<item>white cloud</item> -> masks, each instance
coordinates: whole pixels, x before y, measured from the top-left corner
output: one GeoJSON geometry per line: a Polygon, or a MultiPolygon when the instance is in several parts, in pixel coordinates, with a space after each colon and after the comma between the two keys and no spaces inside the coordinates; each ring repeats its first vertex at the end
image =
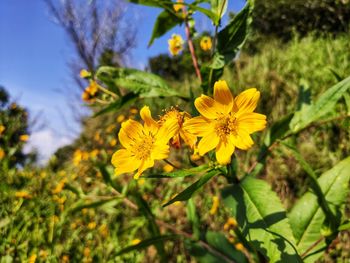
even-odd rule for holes
{"type": "Polygon", "coordinates": [[[39,156],[38,160],[40,164],[44,164],[47,160],[48,161],[52,154],[59,148],[72,142],[72,140],[67,137],[61,137],[55,134],[52,130],[48,129],[43,130],[32,133],[28,142],[25,147],[24,152],[28,153],[29,152],[34,149],[38,150],[39,156]]]}

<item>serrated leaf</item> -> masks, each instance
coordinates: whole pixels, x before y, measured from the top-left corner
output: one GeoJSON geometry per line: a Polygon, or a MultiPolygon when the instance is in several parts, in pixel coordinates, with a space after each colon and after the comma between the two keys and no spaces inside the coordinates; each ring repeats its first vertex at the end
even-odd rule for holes
{"type": "Polygon", "coordinates": [[[165,10],[159,14],[154,25],[151,38],[148,44],[149,48],[153,43],[155,39],[160,37],[177,25],[181,24],[182,23],[182,19],[181,19],[177,16],[175,14],[171,13],[165,10]]]}
{"type": "MultiPolygon", "coordinates": [[[[313,193],[308,192],[298,201],[289,214],[290,221],[296,241],[296,243],[298,250],[301,255],[307,251],[313,244],[322,238],[321,229],[325,220],[325,216],[322,210],[318,204],[317,197],[313,193]]],[[[331,209],[339,212],[339,208],[345,200],[349,191],[348,186],[350,178],[350,157],[348,157],[323,174],[318,178],[318,182],[331,209]]],[[[321,255],[322,251],[316,253],[311,256],[304,259],[305,262],[313,262],[321,255]]],[[[310,254],[325,246],[325,240],[322,240],[320,243],[307,253],[310,254]]]]}
{"type": "Polygon", "coordinates": [[[152,245],[162,242],[179,238],[181,238],[177,235],[167,235],[165,236],[161,236],[155,237],[148,239],[146,239],[142,241],[136,245],[133,245],[125,248],[119,251],[115,254],[115,256],[119,256],[126,253],[136,250],[144,249],[152,245]]]}
{"type": "Polygon", "coordinates": [[[191,198],[193,194],[209,181],[211,178],[220,173],[221,172],[217,170],[214,170],[210,171],[204,175],[197,181],[185,189],[185,190],[178,194],[172,199],[162,206],[165,207],[177,201],[185,201],[191,198]]]}
{"type": "Polygon", "coordinates": [[[178,170],[173,172],[158,174],[152,174],[143,176],[143,178],[174,178],[192,176],[207,171],[209,168],[210,167],[206,164],[200,166],[187,169],[178,170]]]}
{"type": "Polygon", "coordinates": [[[254,248],[267,258],[268,262],[302,262],[300,258],[297,254],[294,248],[295,243],[292,231],[287,218],[286,213],[277,195],[272,191],[270,186],[263,181],[246,175],[245,179],[238,184],[224,189],[222,193],[225,206],[229,208],[230,214],[237,219],[239,225],[242,229],[242,233],[254,248]]]}
{"type": "Polygon", "coordinates": [[[350,88],[350,77],[349,77],[338,83],[329,89],[320,96],[317,101],[308,107],[304,107],[299,111],[295,112],[294,116],[290,123],[290,127],[293,132],[296,133],[303,129],[313,122],[321,118],[333,110],[336,104],[339,100],[350,88]]]}
{"type": "Polygon", "coordinates": [[[226,64],[230,62],[236,55],[237,51],[243,46],[247,37],[250,23],[252,19],[251,14],[253,7],[251,1],[248,1],[244,8],[243,8],[225,28],[218,33],[218,44],[217,48],[219,53],[225,56],[225,60],[226,64]]]}
{"type": "Polygon", "coordinates": [[[223,263],[228,262],[233,263],[231,262],[243,263],[248,262],[246,258],[243,253],[235,249],[234,245],[229,242],[223,233],[217,232],[208,231],[205,236],[205,241],[212,249],[212,251],[208,250],[209,249],[203,247],[200,243],[187,241],[185,244],[186,248],[189,250],[190,254],[194,257],[201,263],[223,263]]]}
{"type": "Polygon", "coordinates": [[[178,96],[182,96],[175,90],[171,89],[165,81],[160,77],[154,74],[134,69],[122,68],[117,68],[106,66],[102,66],[104,67],[100,67],[96,73],[96,77],[103,82],[109,82],[112,80],[116,86],[121,87],[139,95],[141,97],[159,97],[178,96]]]}

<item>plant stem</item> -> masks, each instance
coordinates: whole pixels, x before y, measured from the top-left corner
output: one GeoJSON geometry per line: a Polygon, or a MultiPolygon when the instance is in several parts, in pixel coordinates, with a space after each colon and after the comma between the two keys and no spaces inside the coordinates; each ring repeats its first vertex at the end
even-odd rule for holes
{"type": "Polygon", "coordinates": [[[200,81],[201,83],[202,81],[202,77],[200,72],[197,58],[195,52],[193,42],[191,37],[190,28],[188,21],[186,8],[184,4],[182,8],[183,14],[186,18],[185,19],[185,31],[187,39],[187,41],[193,64],[197,76],[200,81]]]}

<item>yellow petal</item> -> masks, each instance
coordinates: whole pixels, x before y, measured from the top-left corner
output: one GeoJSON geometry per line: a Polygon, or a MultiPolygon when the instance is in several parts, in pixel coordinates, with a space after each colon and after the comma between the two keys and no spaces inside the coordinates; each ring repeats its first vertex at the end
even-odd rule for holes
{"type": "Polygon", "coordinates": [[[232,141],[230,140],[220,140],[220,142],[216,148],[216,158],[219,164],[224,165],[225,165],[231,162],[231,157],[234,151],[235,147],[232,141]]]}
{"type": "Polygon", "coordinates": [[[140,165],[141,161],[137,159],[133,156],[131,154],[128,150],[124,149],[122,149],[117,151],[113,154],[111,162],[116,167],[115,171],[116,175],[120,175],[121,174],[135,171],[140,165]]]}
{"type": "Polygon", "coordinates": [[[237,117],[240,114],[248,112],[253,112],[255,109],[257,105],[258,101],[260,97],[260,92],[255,89],[256,88],[252,88],[247,90],[246,90],[239,94],[235,99],[235,105],[236,105],[238,109],[238,112],[237,117]]]}
{"type": "Polygon", "coordinates": [[[202,137],[210,132],[214,131],[213,125],[212,125],[211,121],[201,116],[198,116],[185,121],[183,125],[183,130],[192,134],[195,135],[202,137]]]}
{"type": "Polygon", "coordinates": [[[151,155],[152,159],[159,160],[160,160],[168,158],[169,154],[169,145],[156,142],[154,145],[151,155]]]}
{"type": "Polygon", "coordinates": [[[195,100],[194,104],[197,109],[201,115],[208,119],[214,119],[218,118],[223,114],[225,114],[225,109],[221,104],[217,102],[212,98],[205,95],[201,95],[200,97],[195,100]]]}
{"type": "Polygon", "coordinates": [[[197,137],[194,135],[182,129],[180,131],[180,135],[183,140],[184,140],[185,144],[186,144],[192,148],[194,148],[195,145],[197,141],[197,137]]]}
{"type": "Polygon", "coordinates": [[[157,134],[156,133],[158,129],[158,125],[156,121],[152,118],[150,110],[148,106],[145,106],[141,109],[140,114],[140,115],[145,124],[145,128],[153,134],[157,134]]]}
{"type": "Polygon", "coordinates": [[[206,153],[213,149],[218,145],[219,141],[219,137],[214,133],[210,133],[206,135],[200,140],[200,141],[198,145],[198,150],[200,155],[202,156],[206,153]]]}
{"type": "Polygon", "coordinates": [[[237,120],[238,129],[243,129],[249,133],[250,134],[254,132],[263,130],[266,126],[266,116],[262,114],[254,113],[244,113],[246,114],[242,114],[237,120]]]}
{"type": "Polygon", "coordinates": [[[237,131],[237,135],[231,135],[231,140],[237,148],[244,150],[251,148],[254,143],[249,134],[249,133],[242,129],[241,129],[237,131]]]}
{"type": "Polygon", "coordinates": [[[141,124],[136,121],[130,119],[125,122],[122,123],[118,136],[120,142],[125,148],[129,148],[132,147],[136,140],[138,140],[142,134],[143,128],[141,124]]]}
{"type": "Polygon", "coordinates": [[[174,137],[176,133],[177,133],[179,129],[179,125],[177,120],[172,118],[170,118],[166,120],[159,129],[157,135],[156,133],[156,137],[159,142],[166,143],[170,140],[170,138],[174,137]]]}
{"type": "Polygon", "coordinates": [[[232,110],[233,104],[233,97],[231,92],[226,82],[227,81],[221,80],[217,81],[216,81],[214,85],[214,99],[223,105],[226,114],[230,112],[232,110]]]}
{"type": "Polygon", "coordinates": [[[138,179],[141,174],[147,169],[154,166],[154,160],[150,158],[147,159],[142,161],[140,166],[139,167],[137,172],[134,176],[134,179],[138,179]]]}

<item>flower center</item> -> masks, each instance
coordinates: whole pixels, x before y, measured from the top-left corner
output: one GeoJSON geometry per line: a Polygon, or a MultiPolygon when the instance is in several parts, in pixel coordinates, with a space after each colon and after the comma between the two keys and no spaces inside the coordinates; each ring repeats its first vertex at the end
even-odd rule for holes
{"type": "Polygon", "coordinates": [[[137,159],[144,160],[150,157],[153,146],[154,140],[153,136],[150,134],[145,134],[139,139],[141,140],[136,141],[134,146],[133,149],[133,153],[137,159]]]}
{"type": "Polygon", "coordinates": [[[221,139],[225,139],[226,137],[232,133],[235,134],[236,132],[236,117],[229,115],[230,116],[226,116],[219,119],[217,121],[215,128],[217,134],[221,139]]]}

